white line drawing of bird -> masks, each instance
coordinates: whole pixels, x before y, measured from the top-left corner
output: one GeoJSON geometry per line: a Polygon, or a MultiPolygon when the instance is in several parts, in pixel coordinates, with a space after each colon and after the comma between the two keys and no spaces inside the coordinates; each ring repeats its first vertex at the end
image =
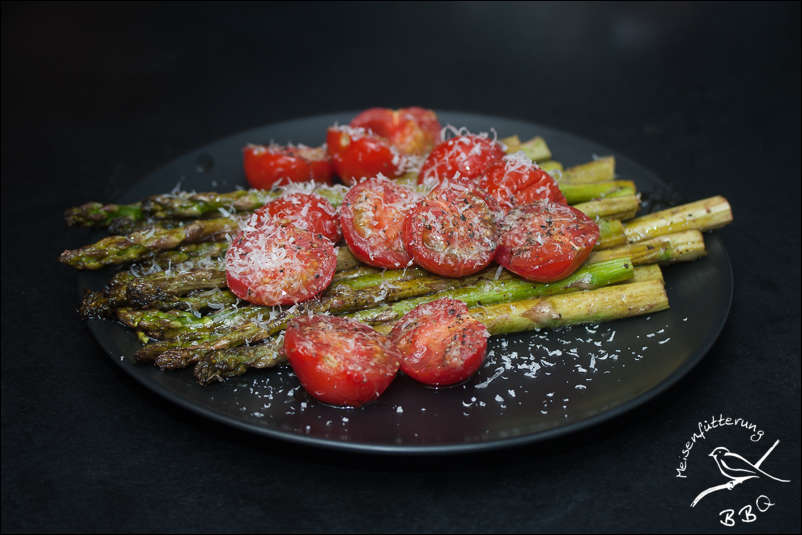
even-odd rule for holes
{"type": "Polygon", "coordinates": [[[730,490],[750,479],[765,477],[785,484],[791,481],[778,478],[759,468],[781,441],[777,440],[773,444],[759,460],[753,464],[740,455],[731,452],[725,447],[720,446],[713,449],[708,455],[712,457],[722,475],[730,480],[725,483],[710,487],[699,493],[691,504],[691,508],[695,507],[703,498],[712,493],[725,489],[730,490]]]}
{"type": "Polygon", "coordinates": [[[707,455],[713,458],[720,472],[726,477],[732,481],[745,476],[763,476],[779,482],[786,483],[791,481],[778,478],[766,472],[740,455],[729,451],[726,447],[716,447],[707,455]]]}

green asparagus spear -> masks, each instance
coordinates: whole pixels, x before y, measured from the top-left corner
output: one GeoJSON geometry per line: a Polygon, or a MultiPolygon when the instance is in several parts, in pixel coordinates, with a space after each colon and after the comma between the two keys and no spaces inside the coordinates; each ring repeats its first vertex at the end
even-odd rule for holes
{"type": "Polygon", "coordinates": [[[238,220],[229,218],[214,219],[193,221],[185,226],[173,229],[154,229],[132,233],[126,236],[109,236],[95,243],[73,250],[66,250],[60,256],[60,261],[77,269],[99,269],[105,266],[138,260],[156,252],[175,248],[184,244],[220,240],[227,234],[236,234],[239,229],[238,220]]]}
{"type": "Polygon", "coordinates": [[[500,140],[507,148],[506,153],[511,154],[520,151],[524,152],[528,158],[536,162],[549,160],[551,157],[551,152],[544,139],[538,136],[531,139],[525,142],[521,142],[518,136],[514,135],[500,140]]]}
{"type": "Polygon", "coordinates": [[[640,217],[628,222],[624,228],[628,242],[633,243],[665,234],[694,229],[703,231],[717,229],[730,223],[733,219],[731,208],[727,200],[721,196],[715,196],[706,199],[674,207],[640,217]]]}
{"type": "Polygon", "coordinates": [[[279,334],[258,345],[234,347],[218,351],[211,351],[196,363],[193,373],[197,381],[202,385],[206,385],[214,381],[222,381],[226,378],[241,375],[251,368],[261,369],[273,367],[286,360],[283,350],[283,334],[279,334]]]}
{"type": "Polygon", "coordinates": [[[470,310],[471,315],[486,325],[492,335],[524,331],[547,327],[551,328],[582,323],[602,322],[660,311],[669,308],[668,301],[663,284],[659,281],[647,281],[607,287],[593,290],[479,307],[470,310]]]}
{"type": "Polygon", "coordinates": [[[545,171],[555,178],[561,174],[564,169],[563,164],[557,161],[551,160],[546,160],[548,161],[538,162],[538,166],[545,171]]]}
{"type": "Polygon", "coordinates": [[[173,339],[150,343],[139,350],[134,357],[139,361],[148,361],[155,360],[160,367],[167,368],[183,367],[198,360],[207,351],[261,341],[283,329],[291,319],[305,313],[344,313],[371,307],[381,302],[391,302],[429,294],[448,289],[471,285],[481,280],[493,277],[493,273],[487,270],[479,274],[461,279],[454,279],[432,276],[426,276],[411,280],[396,282],[359,290],[344,289],[325,296],[319,300],[305,303],[287,310],[285,314],[267,323],[261,322],[245,322],[234,332],[221,335],[202,329],[193,331],[199,338],[190,340],[173,339]]]}
{"type": "Polygon", "coordinates": [[[564,195],[568,204],[574,205],[580,203],[616,196],[634,195],[636,192],[634,182],[625,180],[614,181],[585,184],[580,184],[564,183],[560,184],[560,189],[564,195]]]}
{"type": "Polygon", "coordinates": [[[658,263],[666,264],[697,259],[706,254],[706,250],[701,232],[694,230],[690,230],[656,237],[652,239],[600,251],[593,251],[587,262],[598,262],[620,257],[630,257],[635,265],[658,263]]]}
{"type": "Polygon", "coordinates": [[[65,211],[65,220],[68,226],[96,227],[105,228],[115,223],[121,227],[127,224],[132,225],[144,218],[141,207],[141,203],[135,203],[126,205],[114,204],[104,204],[97,202],[90,202],[79,206],[70,208],[65,211]]]}
{"type": "MultiPolygon", "coordinates": [[[[71,208],[64,213],[67,224],[109,229],[120,234],[131,233],[136,226],[151,219],[160,220],[175,220],[205,218],[217,216],[229,217],[232,213],[251,212],[282,194],[283,189],[267,190],[255,190],[251,189],[222,193],[215,192],[164,194],[153,196],[141,203],[133,203],[129,205],[103,204],[94,202],[71,208]]],[[[634,189],[625,183],[605,186],[582,182],[578,180],[562,180],[559,184],[570,204],[615,195],[634,193],[634,189]]],[[[314,191],[326,198],[336,206],[342,202],[346,189],[341,186],[318,186],[314,191]]],[[[603,177],[598,168],[598,161],[587,164],[589,171],[583,171],[583,165],[565,170],[569,177],[582,177],[589,173],[594,177],[603,177]]],[[[557,175],[562,168],[561,164],[551,161],[542,163],[542,168],[557,175]]],[[[401,183],[417,188],[417,177],[412,173],[396,180],[401,183]]]]}
{"type": "Polygon", "coordinates": [[[596,220],[600,233],[600,237],[595,249],[604,249],[621,245],[626,244],[626,239],[622,222],[618,220],[612,220],[597,218],[596,220]]]}
{"type": "MultiPolygon", "coordinates": [[[[142,330],[151,337],[162,340],[176,337],[190,330],[207,329],[229,328],[254,319],[258,316],[273,317],[274,307],[252,306],[245,306],[235,309],[227,309],[205,316],[195,315],[196,308],[188,312],[177,310],[166,310],[162,307],[157,306],[146,309],[137,309],[125,307],[117,309],[117,319],[129,327],[142,330]]],[[[337,306],[337,300],[355,299],[360,290],[367,290],[372,293],[366,299],[373,300],[383,284],[406,281],[427,276],[432,279],[431,275],[421,269],[412,268],[403,270],[392,270],[374,273],[370,272],[360,277],[342,279],[330,285],[320,299],[337,306]]],[[[165,303],[164,297],[159,296],[156,290],[147,294],[159,299],[156,303],[165,303]]],[[[129,299],[127,302],[134,305],[141,305],[142,301],[133,301],[129,299]]],[[[220,304],[214,303],[219,308],[220,304]]]]}
{"type": "Polygon", "coordinates": [[[596,159],[590,162],[567,168],[561,174],[560,183],[581,184],[586,184],[613,180],[615,175],[615,159],[611,156],[596,159]]]}
{"type": "Polygon", "coordinates": [[[206,258],[213,259],[223,257],[227,251],[228,245],[228,241],[210,241],[212,242],[192,243],[180,246],[175,249],[158,252],[152,258],[144,259],[149,267],[156,265],[163,269],[168,269],[179,264],[190,261],[202,261],[206,258]]]}
{"type": "MultiPolygon", "coordinates": [[[[492,335],[584,323],[601,322],[655,312],[668,309],[668,300],[661,279],[654,280],[655,272],[649,269],[649,276],[643,276],[640,281],[592,290],[473,307],[468,310],[473,317],[485,324],[492,335]]],[[[273,366],[285,360],[282,350],[282,340],[278,337],[273,337],[260,346],[228,348],[222,351],[208,351],[196,364],[194,374],[199,383],[203,385],[245,373],[248,368],[273,366]]],[[[373,326],[377,331],[387,334],[392,328],[394,321],[388,321],[373,326]]]]}
{"type": "Polygon", "coordinates": [[[451,289],[431,295],[390,303],[385,303],[373,308],[352,313],[346,316],[367,323],[379,323],[398,319],[418,305],[442,298],[453,298],[464,302],[470,307],[480,304],[488,304],[525,299],[537,296],[543,296],[601,287],[630,279],[633,275],[633,266],[629,258],[619,258],[608,261],[584,266],[566,278],[552,283],[539,283],[527,281],[516,277],[499,280],[483,280],[477,284],[462,288],[451,289]]]}
{"type": "Polygon", "coordinates": [[[624,195],[622,196],[613,196],[597,200],[575,204],[574,207],[592,218],[596,217],[617,220],[626,220],[634,217],[640,206],[640,195],[624,195]]]}
{"type": "MultiPolygon", "coordinates": [[[[196,218],[216,213],[253,211],[284,193],[285,189],[280,188],[269,190],[239,190],[227,193],[206,192],[200,193],[163,194],[150,197],[143,203],[142,211],[152,217],[159,218],[196,218]]],[[[347,190],[345,186],[336,186],[316,185],[314,192],[329,200],[335,206],[340,204],[347,190]]]]}

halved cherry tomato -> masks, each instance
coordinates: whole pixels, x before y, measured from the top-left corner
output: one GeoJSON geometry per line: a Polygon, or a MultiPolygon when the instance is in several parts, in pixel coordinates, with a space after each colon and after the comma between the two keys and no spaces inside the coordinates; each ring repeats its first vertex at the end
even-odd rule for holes
{"type": "Polygon", "coordinates": [[[283,304],[292,304],[308,300],[324,290],[331,283],[336,265],[336,255],[333,243],[323,236],[289,225],[259,225],[255,215],[232,242],[226,254],[226,278],[229,289],[238,297],[252,303],[268,306],[283,304]]]}
{"type": "Polygon", "coordinates": [[[284,347],[288,360],[306,391],[319,400],[335,405],[358,406],[379,397],[395,378],[400,365],[401,355],[388,338],[362,323],[346,318],[322,315],[309,317],[303,316],[291,322],[285,332],[284,347]]]}
{"type": "Polygon", "coordinates": [[[391,331],[390,338],[402,354],[401,368],[403,372],[419,382],[436,386],[456,384],[469,378],[480,368],[484,360],[489,334],[485,326],[470,315],[464,302],[452,299],[445,298],[420,305],[401,318],[391,331]]]}
{"type": "Polygon", "coordinates": [[[545,199],[557,203],[566,204],[566,200],[554,179],[525,156],[521,151],[504,157],[490,166],[479,180],[480,188],[484,191],[486,196],[494,199],[497,206],[506,213],[514,207],[545,199]]]}
{"type": "Polygon", "coordinates": [[[246,177],[251,187],[259,189],[269,189],[276,185],[298,182],[313,181],[328,184],[332,182],[333,169],[331,161],[322,147],[313,148],[300,145],[296,146],[260,145],[250,144],[243,149],[243,164],[246,177]]]}
{"type": "Polygon", "coordinates": [[[423,163],[418,178],[418,184],[431,181],[452,180],[458,173],[461,178],[473,179],[481,176],[488,167],[505,155],[503,148],[499,143],[483,135],[466,134],[454,137],[437,145],[423,163]]]}
{"type": "Polygon", "coordinates": [[[353,119],[350,124],[351,127],[368,129],[387,140],[403,154],[412,155],[423,155],[430,151],[438,141],[440,136],[440,125],[434,111],[417,107],[412,107],[395,110],[387,108],[371,108],[362,112],[353,119]]]}
{"type": "Polygon", "coordinates": [[[418,265],[431,272],[448,277],[461,277],[475,273],[488,266],[493,259],[497,244],[496,228],[492,212],[482,197],[471,188],[459,183],[443,182],[409,212],[404,222],[403,239],[407,251],[418,265]]]}
{"type": "Polygon", "coordinates": [[[399,176],[403,173],[404,159],[386,140],[373,134],[366,130],[344,126],[329,127],[327,134],[327,149],[332,159],[334,171],[346,185],[352,185],[359,179],[367,177],[374,177],[380,174],[392,178],[399,176]]]}
{"type": "Polygon", "coordinates": [[[314,193],[305,193],[300,192],[286,194],[269,202],[264,206],[255,211],[257,224],[265,224],[282,225],[289,224],[322,235],[336,244],[341,238],[341,234],[337,212],[328,200],[314,193]]]}
{"type": "Polygon", "coordinates": [[[540,282],[551,282],[562,279],[574,272],[589,256],[599,237],[599,229],[596,223],[580,211],[572,207],[548,201],[538,201],[516,208],[509,213],[501,224],[502,232],[495,260],[502,266],[528,280],[540,282]]]}
{"type": "Polygon", "coordinates": [[[375,178],[360,183],[350,189],[346,195],[340,208],[340,222],[344,238],[349,248],[356,258],[372,266],[384,268],[400,268],[411,264],[411,258],[405,249],[402,237],[402,229],[405,215],[418,198],[416,192],[386,178],[375,178]]]}

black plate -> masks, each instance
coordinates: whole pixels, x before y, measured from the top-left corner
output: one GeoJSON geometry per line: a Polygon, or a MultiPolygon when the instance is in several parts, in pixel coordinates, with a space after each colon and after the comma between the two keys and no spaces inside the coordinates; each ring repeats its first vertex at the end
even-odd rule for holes
{"type": "MultiPolygon", "coordinates": [[[[733,282],[729,257],[716,235],[707,235],[708,257],[692,263],[672,266],[664,271],[671,310],[597,326],[493,337],[486,365],[467,384],[439,390],[425,388],[405,377],[399,377],[377,402],[352,411],[325,406],[308,398],[289,368],[255,372],[206,388],[196,385],[190,370],[165,373],[151,366],[135,365],[129,358],[139,345],[132,332],[111,321],[90,321],[90,329],[110,357],[143,385],[181,406],[218,421],[265,436],[332,448],[391,453],[452,453],[495,448],[551,438],[605,421],[645,402],[684,376],[709,350],[725,323],[731,304],[733,282]]],[[[184,190],[229,190],[246,184],[241,169],[241,149],[247,142],[292,142],[316,145],[323,142],[327,125],[348,122],[357,112],[346,112],[285,122],[258,128],[217,141],[171,162],[140,181],[118,201],[129,202],[172,189],[179,180],[184,190]]],[[[463,113],[440,112],[441,123],[467,127],[474,132],[495,129],[501,137],[516,134],[526,139],[537,134],[546,138],[555,158],[567,165],[579,164],[597,155],[616,154],[618,175],[635,180],[640,190],[655,199],[676,198],[669,187],[648,170],[596,143],[553,129],[511,119],[463,113]]],[[[80,288],[100,288],[109,274],[81,273],[80,288]]]]}

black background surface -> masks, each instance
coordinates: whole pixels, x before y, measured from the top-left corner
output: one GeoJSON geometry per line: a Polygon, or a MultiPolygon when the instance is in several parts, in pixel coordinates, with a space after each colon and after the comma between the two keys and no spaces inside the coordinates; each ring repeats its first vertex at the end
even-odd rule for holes
{"type": "Polygon", "coordinates": [[[411,531],[727,530],[800,531],[800,53],[798,4],[496,4],[172,5],[4,5],[2,20],[2,531],[62,530],[79,531],[411,531]],[[87,233],[63,227],[62,209],[91,199],[112,200],[144,174],[199,145],[261,124],[344,109],[414,105],[515,117],[556,127],[600,142],[652,169],[688,199],[723,194],[732,202],[736,223],[719,232],[734,264],[735,294],[731,316],[717,344],[690,376],[650,403],[607,424],[554,441],[495,452],[448,457],[396,458],[330,452],[256,437],[197,417],[141,387],[107,358],[74,312],[77,301],[75,274],[55,261],[60,250],[84,243],[87,233]],[[756,459],[776,438],[782,441],[765,466],[792,483],[744,485],[688,509],[692,496],[716,480],[705,454],[714,444],[746,449],[744,432],[719,430],[690,454],[688,479],[674,478],[681,449],[700,421],[720,413],[753,421],[767,434],[747,455],[756,459]],[[744,506],[763,492],[777,504],[753,522],[728,529],[717,523],[719,510],[744,506]]]}

